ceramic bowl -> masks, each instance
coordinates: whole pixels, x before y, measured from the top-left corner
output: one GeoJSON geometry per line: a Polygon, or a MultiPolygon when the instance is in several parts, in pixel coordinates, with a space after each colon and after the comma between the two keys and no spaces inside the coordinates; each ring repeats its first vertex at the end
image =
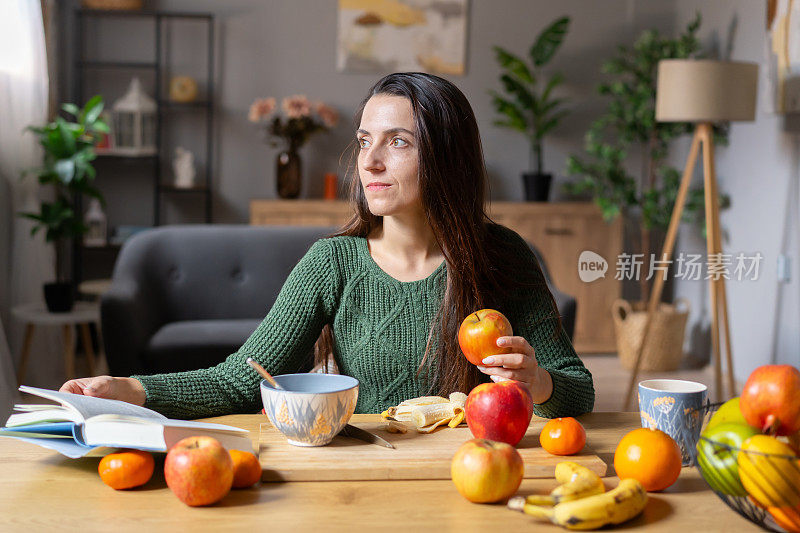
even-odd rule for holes
{"type": "Polygon", "coordinates": [[[328,444],[348,422],[354,411],[358,395],[359,381],[352,377],[332,374],[302,373],[275,376],[275,380],[287,390],[283,391],[274,388],[265,380],[261,381],[260,388],[264,410],[273,426],[285,436],[290,444],[298,446],[322,446],[328,444]]]}

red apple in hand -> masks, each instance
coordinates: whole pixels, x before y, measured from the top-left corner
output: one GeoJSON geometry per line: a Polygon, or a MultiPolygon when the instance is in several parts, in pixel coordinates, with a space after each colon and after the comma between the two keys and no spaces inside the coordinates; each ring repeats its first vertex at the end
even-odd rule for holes
{"type": "Polygon", "coordinates": [[[451,462],[451,477],[459,493],[471,502],[478,503],[493,503],[508,498],[516,492],[520,485],[524,474],[524,463],[516,449],[508,444],[481,439],[473,439],[466,442],[458,449],[451,462]]]}
{"type": "Polygon", "coordinates": [[[234,472],[233,462],[229,453],[216,439],[206,436],[187,437],[175,444],[169,451],[165,460],[164,472],[167,485],[180,500],[190,506],[200,506],[213,504],[223,498],[231,489],[234,472]]]}
{"type": "Polygon", "coordinates": [[[466,317],[459,328],[458,341],[462,351],[468,360],[475,365],[481,365],[484,358],[497,354],[511,353],[513,348],[507,347],[501,348],[497,346],[497,338],[505,336],[509,336],[513,334],[511,325],[505,316],[498,311],[490,309],[482,309],[466,317]]]}
{"type": "Polygon", "coordinates": [[[465,413],[468,425],[473,435],[478,438],[508,443],[512,446],[517,445],[527,431],[533,412],[533,405],[530,395],[523,385],[516,381],[510,380],[501,382],[480,384],[473,389],[468,396],[465,406],[465,413]]]}
{"type": "Polygon", "coordinates": [[[740,409],[747,423],[763,432],[781,436],[790,435],[800,430],[800,370],[790,365],[764,365],[756,369],[750,374],[740,398],[740,409]]]}

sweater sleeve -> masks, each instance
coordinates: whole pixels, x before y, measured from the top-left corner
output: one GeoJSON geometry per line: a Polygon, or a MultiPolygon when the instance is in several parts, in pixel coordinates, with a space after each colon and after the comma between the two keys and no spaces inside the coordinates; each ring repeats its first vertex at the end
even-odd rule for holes
{"type": "MultiPolygon", "coordinates": [[[[525,290],[524,296],[515,301],[513,317],[509,317],[516,335],[523,336],[534,349],[538,364],[550,373],[554,388],[549,399],[542,403],[534,405],[534,413],[538,416],[548,418],[575,416],[592,411],[594,405],[595,395],[592,376],[576,353],[570,340],[558,319],[558,312],[543,277],[540,286],[525,290]]],[[[537,259],[522,237],[511,230],[504,228],[509,234],[511,247],[520,260],[534,268],[537,263],[537,259]]]]}
{"type": "Polygon", "coordinates": [[[131,376],[141,382],[146,392],[146,406],[172,418],[194,418],[216,416],[241,412],[256,412],[260,406],[259,375],[244,361],[251,356],[274,375],[300,371],[308,362],[308,356],[324,325],[330,321],[336,307],[335,286],[336,270],[328,238],[316,242],[290,273],[273,306],[264,319],[239,350],[214,367],[192,371],[144,376],[131,376]]]}

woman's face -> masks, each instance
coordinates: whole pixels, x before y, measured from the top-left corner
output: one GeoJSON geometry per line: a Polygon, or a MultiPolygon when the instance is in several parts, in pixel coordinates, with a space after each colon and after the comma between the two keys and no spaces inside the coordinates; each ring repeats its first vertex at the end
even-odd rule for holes
{"type": "Polygon", "coordinates": [[[397,215],[404,212],[417,211],[421,208],[418,179],[418,148],[414,120],[410,101],[404,97],[388,95],[375,95],[369,99],[364,109],[357,135],[357,141],[360,147],[358,158],[358,168],[359,176],[371,213],[377,216],[397,215]]]}

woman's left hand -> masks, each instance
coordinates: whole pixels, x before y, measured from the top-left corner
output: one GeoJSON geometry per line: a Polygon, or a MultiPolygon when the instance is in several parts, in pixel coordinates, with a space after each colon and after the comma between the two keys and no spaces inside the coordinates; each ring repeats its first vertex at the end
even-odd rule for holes
{"type": "Polygon", "coordinates": [[[535,351],[525,338],[518,336],[504,336],[498,338],[497,343],[498,347],[510,347],[513,352],[504,354],[496,354],[483,359],[483,365],[478,365],[478,369],[489,376],[494,381],[515,380],[521,382],[529,390],[535,404],[542,403],[548,399],[552,392],[552,380],[550,374],[544,369],[539,366],[535,356],[535,351]]]}

